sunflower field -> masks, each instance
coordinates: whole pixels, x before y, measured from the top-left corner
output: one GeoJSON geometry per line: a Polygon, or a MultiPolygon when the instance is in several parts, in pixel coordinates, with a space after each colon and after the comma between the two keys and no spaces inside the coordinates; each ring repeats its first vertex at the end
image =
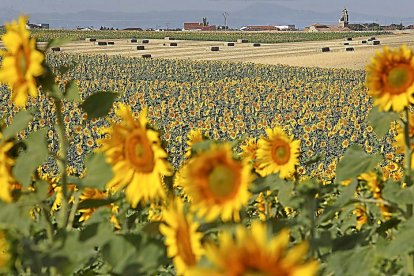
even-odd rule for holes
{"type": "Polygon", "coordinates": [[[405,46],[395,49],[385,48],[374,56],[366,71],[275,66],[239,63],[129,58],[94,55],[72,55],[50,52],[50,48],[59,45],[59,40],[50,40],[45,50],[36,49],[36,40],[25,27],[26,17],[7,24],[2,40],[5,47],[0,53],[0,273],[10,275],[414,275],[413,161],[414,113],[414,51],[405,46]]]}

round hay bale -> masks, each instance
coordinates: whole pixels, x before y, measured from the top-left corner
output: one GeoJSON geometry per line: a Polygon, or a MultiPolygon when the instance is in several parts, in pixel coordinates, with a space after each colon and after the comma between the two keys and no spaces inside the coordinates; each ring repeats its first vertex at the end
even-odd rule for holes
{"type": "Polygon", "coordinates": [[[143,53],[142,58],[151,58],[152,57],[151,54],[144,54],[143,53]]]}
{"type": "Polygon", "coordinates": [[[346,46],[351,44],[347,42],[346,42],[343,44],[346,46]]]}
{"type": "Polygon", "coordinates": [[[354,39],[352,37],[348,37],[347,36],[346,41],[352,41],[354,39]]]}
{"type": "Polygon", "coordinates": [[[171,37],[165,37],[165,40],[177,40],[175,38],[171,37]]]}
{"type": "Polygon", "coordinates": [[[225,46],[231,47],[235,46],[235,43],[233,42],[229,42],[224,44],[227,45],[225,46]]]}
{"type": "Polygon", "coordinates": [[[101,41],[96,43],[100,46],[106,46],[109,44],[107,42],[103,42],[101,41]]]}
{"type": "Polygon", "coordinates": [[[373,40],[372,43],[372,45],[380,45],[380,41],[378,40],[373,40]]]}
{"type": "Polygon", "coordinates": [[[115,45],[115,42],[111,41],[110,41],[106,43],[108,43],[108,45],[115,45]]]}
{"type": "Polygon", "coordinates": [[[368,39],[372,41],[377,39],[375,38],[377,37],[372,37],[368,39]]]}
{"type": "Polygon", "coordinates": [[[51,48],[52,52],[60,52],[61,50],[61,48],[59,47],[53,47],[51,48]]]}
{"type": "Polygon", "coordinates": [[[362,40],[362,44],[367,44],[367,41],[366,40],[362,40]]]}
{"type": "Polygon", "coordinates": [[[148,39],[144,39],[143,41],[142,39],[142,44],[148,44],[149,42],[149,40],[148,39]]]}
{"type": "Polygon", "coordinates": [[[145,46],[142,45],[138,45],[140,46],[137,46],[137,50],[145,50],[145,46]]]}
{"type": "Polygon", "coordinates": [[[259,43],[255,43],[254,42],[253,47],[260,47],[262,45],[259,43]]]}
{"type": "Polygon", "coordinates": [[[354,47],[347,47],[346,50],[347,52],[351,52],[354,51],[354,47]]]}
{"type": "Polygon", "coordinates": [[[169,44],[170,47],[174,47],[178,46],[178,44],[174,42],[169,44]]]}
{"type": "Polygon", "coordinates": [[[246,39],[238,39],[237,42],[240,43],[248,43],[248,40],[246,39]]]}
{"type": "Polygon", "coordinates": [[[211,51],[219,51],[219,47],[217,46],[212,46],[211,49],[211,51]]]}
{"type": "Polygon", "coordinates": [[[322,47],[321,51],[324,52],[330,52],[330,48],[328,47],[322,47]]]}
{"type": "Polygon", "coordinates": [[[129,42],[132,43],[137,43],[137,39],[130,39],[129,42]]]}
{"type": "Polygon", "coordinates": [[[95,38],[86,38],[85,40],[89,42],[95,42],[98,40],[95,38]]]}

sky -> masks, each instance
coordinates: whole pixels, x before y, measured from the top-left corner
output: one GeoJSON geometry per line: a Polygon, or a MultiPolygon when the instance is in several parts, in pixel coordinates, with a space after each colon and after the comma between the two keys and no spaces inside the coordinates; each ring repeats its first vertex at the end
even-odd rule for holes
{"type": "Polygon", "coordinates": [[[231,12],[246,8],[253,3],[267,2],[274,3],[296,9],[305,10],[310,10],[324,12],[338,11],[346,7],[350,11],[367,14],[401,17],[412,17],[414,8],[414,0],[306,0],[268,0],[264,1],[258,0],[0,0],[0,8],[7,8],[26,13],[53,12],[74,12],[86,10],[112,11],[129,12],[165,11],[176,10],[221,10],[231,12]]]}

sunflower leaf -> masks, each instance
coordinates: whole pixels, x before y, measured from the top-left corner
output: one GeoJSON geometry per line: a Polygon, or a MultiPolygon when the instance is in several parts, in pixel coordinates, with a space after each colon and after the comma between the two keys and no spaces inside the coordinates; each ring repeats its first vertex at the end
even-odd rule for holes
{"type": "Polygon", "coordinates": [[[111,179],[113,175],[112,168],[105,160],[105,155],[102,153],[95,153],[88,155],[85,161],[86,173],[85,177],[82,180],[83,185],[89,187],[94,188],[103,189],[105,186],[111,179]]]}
{"type": "Polygon", "coordinates": [[[78,86],[75,81],[71,81],[69,82],[68,82],[65,88],[65,99],[69,101],[73,101],[78,102],[81,100],[80,98],[78,86]]]}
{"type": "Polygon", "coordinates": [[[33,118],[33,114],[27,111],[23,110],[18,113],[14,116],[13,122],[4,130],[3,135],[4,140],[7,140],[11,138],[16,136],[19,132],[27,128],[28,124],[33,118]]]}
{"type": "Polygon", "coordinates": [[[48,131],[48,128],[44,128],[39,130],[28,135],[25,141],[27,146],[26,151],[22,152],[17,159],[15,165],[13,169],[13,174],[18,182],[27,187],[31,182],[32,176],[37,167],[41,165],[45,162],[49,155],[48,147],[47,146],[46,135],[48,131]]]}
{"type": "Polygon", "coordinates": [[[94,94],[93,94],[86,98],[84,102],[82,103],[81,108],[87,113],[89,121],[91,119],[107,116],[106,115],[108,114],[112,107],[115,100],[118,96],[119,94],[118,93],[110,92],[98,92],[94,94]]]}
{"type": "Polygon", "coordinates": [[[361,146],[356,144],[349,147],[344,156],[338,164],[336,172],[336,182],[339,182],[357,177],[361,174],[369,171],[375,168],[381,160],[381,156],[377,155],[370,155],[364,152],[361,146]]]}
{"type": "Polygon", "coordinates": [[[379,107],[373,107],[370,112],[367,118],[368,123],[373,127],[374,131],[379,139],[383,138],[388,132],[389,131],[391,122],[395,121],[399,119],[399,115],[397,113],[391,112],[380,112],[378,108],[379,107]]]}

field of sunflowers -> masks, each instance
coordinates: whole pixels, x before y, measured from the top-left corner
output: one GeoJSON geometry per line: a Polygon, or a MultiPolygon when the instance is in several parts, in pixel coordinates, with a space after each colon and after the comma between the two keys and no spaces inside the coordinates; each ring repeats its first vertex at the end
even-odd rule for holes
{"type": "MultiPolygon", "coordinates": [[[[247,40],[252,43],[280,43],[289,42],[312,41],[319,41],[337,39],[341,39],[349,37],[353,38],[375,36],[389,34],[388,32],[380,31],[365,32],[319,33],[289,32],[268,33],[250,32],[192,32],[170,31],[161,32],[151,31],[116,31],[102,30],[85,31],[63,30],[32,30],[32,36],[40,42],[50,41],[53,39],[63,39],[72,41],[83,40],[87,38],[108,39],[129,39],[133,38],[142,39],[163,39],[167,37],[179,40],[217,41],[234,42],[242,38],[247,40]]],[[[4,34],[4,30],[0,29],[0,35],[4,34]]]]}
{"type": "MultiPolygon", "coordinates": [[[[7,24],[2,40],[6,49],[0,53],[0,273],[11,275],[414,275],[413,159],[414,113],[414,52],[405,46],[379,51],[364,71],[260,65],[241,63],[148,59],[55,53],[36,49],[36,41],[25,27],[26,17],[7,24]]],[[[59,40],[52,40],[47,48],[59,45],[59,40]]]]}

